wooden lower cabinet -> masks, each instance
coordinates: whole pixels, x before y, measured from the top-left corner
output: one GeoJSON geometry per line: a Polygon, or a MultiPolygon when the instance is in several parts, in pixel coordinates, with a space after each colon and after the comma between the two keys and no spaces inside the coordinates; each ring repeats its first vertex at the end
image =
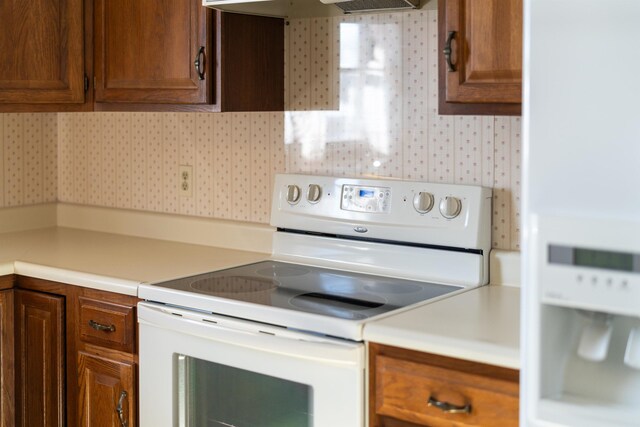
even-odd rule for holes
{"type": "Polygon", "coordinates": [[[113,427],[132,426],[136,425],[136,412],[135,364],[113,360],[81,351],[78,358],[80,394],[79,395],[80,425],[84,427],[113,427]]]}
{"type": "MultiPolygon", "coordinates": [[[[3,326],[12,321],[15,340],[15,419],[3,409],[1,426],[56,427],[137,427],[137,337],[135,307],[137,302],[136,297],[107,292],[22,276],[17,276],[16,289],[8,291],[14,293],[14,320],[9,320],[12,295],[0,290],[0,317],[3,326]]],[[[12,401],[4,399],[12,394],[3,390],[2,404],[10,408],[12,401]]],[[[1,369],[5,369],[5,356],[10,355],[3,347],[1,369]]]]}
{"type": "Polygon", "coordinates": [[[16,401],[16,426],[43,427],[66,426],[65,401],[65,318],[64,314],[65,302],[64,297],[19,289],[15,291],[15,355],[16,401]]]}
{"type": "Polygon", "coordinates": [[[14,376],[14,343],[15,339],[14,334],[14,289],[0,290],[0,427],[12,427],[15,423],[15,399],[14,376]]]}
{"type": "Polygon", "coordinates": [[[517,426],[519,413],[519,373],[515,370],[412,351],[371,343],[369,347],[370,389],[369,412],[370,426],[375,427],[425,426],[440,427],[487,426],[498,427],[517,426]]]}

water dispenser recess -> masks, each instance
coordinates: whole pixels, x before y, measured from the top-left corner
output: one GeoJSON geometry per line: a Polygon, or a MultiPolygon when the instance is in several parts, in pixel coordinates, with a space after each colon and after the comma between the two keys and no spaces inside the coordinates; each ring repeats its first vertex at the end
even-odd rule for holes
{"type": "Polygon", "coordinates": [[[544,216],[533,216],[535,227],[531,235],[532,261],[535,267],[528,270],[530,286],[537,290],[527,293],[528,316],[525,333],[535,338],[526,349],[525,391],[524,398],[528,419],[522,424],[529,426],[574,426],[587,427],[640,426],[640,273],[638,266],[640,223],[618,223],[604,227],[596,220],[576,217],[544,216]]]}
{"type": "Polygon", "coordinates": [[[602,361],[606,358],[612,334],[611,316],[605,313],[590,312],[585,315],[590,318],[590,322],[585,325],[582,331],[578,347],[578,355],[584,359],[596,362],[602,361]]]}

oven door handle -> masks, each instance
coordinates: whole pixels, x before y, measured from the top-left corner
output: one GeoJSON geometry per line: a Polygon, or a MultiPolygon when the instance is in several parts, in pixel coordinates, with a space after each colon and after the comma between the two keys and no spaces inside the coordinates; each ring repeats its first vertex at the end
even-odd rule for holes
{"type": "Polygon", "coordinates": [[[357,365],[361,366],[364,361],[364,344],[342,340],[319,337],[314,335],[290,331],[284,328],[279,328],[243,320],[210,315],[192,311],[145,302],[140,302],[138,306],[138,320],[140,324],[173,331],[180,334],[192,335],[210,340],[271,353],[297,358],[303,358],[323,363],[348,367],[357,365]]]}

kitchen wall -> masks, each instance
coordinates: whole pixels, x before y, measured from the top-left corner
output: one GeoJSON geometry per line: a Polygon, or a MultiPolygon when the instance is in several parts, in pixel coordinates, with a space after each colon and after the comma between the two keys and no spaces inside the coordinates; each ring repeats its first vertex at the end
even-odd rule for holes
{"type": "Polygon", "coordinates": [[[272,177],[277,171],[357,176],[384,176],[439,182],[476,184],[494,187],[493,247],[519,250],[520,168],[520,118],[437,115],[437,12],[426,11],[315,19],[292,19],[287,27],[286,84],[287,113],[65,113],[56,115],[0,115],[3,130],[0,181],[4,206],[50,201],[56,162],[50,151],[57,131],[58,199],[65,202],[247,221],[268,223],[272,177]],[[181,164],[193,165],[195,179],[192,197],[182,197],[179,193],[178,169],[181,164]],[[41,168],[30,154],[37,146],[40,154],[41,168]],[[38,191],[32,192],[35,171],[40,174],[38,191]]]}
{"type": "Polygon", "coordinates": [[[0,208],[28,205],[56,201],[57,197],[57,114],[0,114],[0,208]]]}

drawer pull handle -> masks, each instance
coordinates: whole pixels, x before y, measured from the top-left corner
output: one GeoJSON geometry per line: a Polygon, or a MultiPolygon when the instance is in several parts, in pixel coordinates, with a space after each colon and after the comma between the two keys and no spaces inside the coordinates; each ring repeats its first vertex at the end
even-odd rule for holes
{"type": "Polygon", "coordinates": [[[428,400],[428,406],[433,406],[443,411],[441,412],[455,414],[464,413],[468,414],[471,413],[471,405],[467,404],[463,406],[454,405],[446,402],[442,402],[436,399],[431,395],[428,400]]]}
{"type": "Polygon", "coordinates": [[[124,411],[123,406],[124,400],[127,396],[127,392],[126,391],[122,391],[117,405],[116,410],[121,427],[127,427],[128,424],[124,417],[124,411]]]}
{"type": "Polygon", "coordinates": [[[89,323],[89,326],[98,331],[109,332],[115,332],[116,328],[115,325],[104,325],[97,322],[93,320],[89,320],[88,325],[89,323]]]}

